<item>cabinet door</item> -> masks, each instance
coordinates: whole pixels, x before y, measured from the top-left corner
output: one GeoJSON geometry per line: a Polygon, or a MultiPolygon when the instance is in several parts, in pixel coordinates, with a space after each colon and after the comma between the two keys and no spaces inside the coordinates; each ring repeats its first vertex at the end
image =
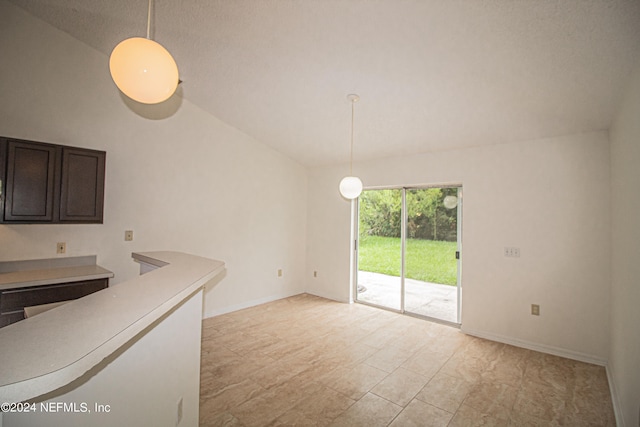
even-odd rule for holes
{"type": "Polygon", "coordinates": [[[105,152],[85,149],[63,147],[62,154],[62,179],[60,209],[60,222],[89,222],[102,223],[103,217],[104,184],[105,172],[105,152]]]}
{"type": "Polygon", "coordinates": [[[24,314],[24,310],[14,312],[5,314],[0,314],[0,328],[19,321],[24,319],[25,318],[24,314]]]}
{"type": "Polygon", "coordinates": [[[54,189],[57,148],[52,145],[8,140],[4,217],[4,221],[49,222],[53,220],[54,189]]]}

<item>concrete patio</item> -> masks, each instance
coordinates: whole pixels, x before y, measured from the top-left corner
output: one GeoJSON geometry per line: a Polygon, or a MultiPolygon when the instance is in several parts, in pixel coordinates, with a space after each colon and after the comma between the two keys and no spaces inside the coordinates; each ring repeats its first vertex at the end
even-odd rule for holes
{"type": "MultiPolygon", "coordinates": [[[[420,315],[457,323],[457,287],[420,281],[412,279],[405,279],[405,311],[420,315]]],[[[400,310],[400,302],[401,286],[400,277],[362,271],[358,271],[358,287],[364,286],[366,290],[357,293],[357,300],[363,302],[400,310]]]]}

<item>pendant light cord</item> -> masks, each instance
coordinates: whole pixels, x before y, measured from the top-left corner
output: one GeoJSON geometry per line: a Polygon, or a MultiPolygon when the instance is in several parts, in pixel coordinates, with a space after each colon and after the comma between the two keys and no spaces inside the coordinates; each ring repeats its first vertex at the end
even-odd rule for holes
{"type": "Polygon", "coordinates": [[[351,100],[351,108],[352,112],[351,117],[351,136],[350,157],[350,176],[354,175],[353,174],[352,170],[353,156],[353,149],[354,129],[354,108],[355,100],[351,100]]]}
{"type": "Polygon", "coordinates": [[[147,31],[146,38],[149,39],[150,39],[150,30],[151,12],[151,8],[152,8],[151,4],[151,0],[149,0],[148,5],[148,14],[147,31]]]}

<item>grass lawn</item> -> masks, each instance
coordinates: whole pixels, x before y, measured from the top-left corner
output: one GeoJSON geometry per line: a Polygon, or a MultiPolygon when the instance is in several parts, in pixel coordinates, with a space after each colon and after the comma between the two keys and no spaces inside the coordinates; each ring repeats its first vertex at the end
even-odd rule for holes
{"type": "MultiPolygon", "coordinates": [[[[457,282],[457,261],[455,257],[457,242],[436,241],[415,239],[408,239],[406,253],[406,277],[413,279],[435,283],[451,285],[455,286],[457,282]]],[[[401,262],[401,247],[399,238],[370,236],[360,239],[358,264],[359,270],[396,276],[400,276],[401,262]]]]}

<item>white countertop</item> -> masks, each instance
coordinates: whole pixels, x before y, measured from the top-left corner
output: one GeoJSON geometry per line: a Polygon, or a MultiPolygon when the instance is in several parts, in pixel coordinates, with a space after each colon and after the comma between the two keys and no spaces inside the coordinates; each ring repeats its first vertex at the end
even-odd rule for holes
{"type": "Polygon", "coordinates": [[[112,272],[96,265],[96,255],[44,259],[0,262],[0,290],[45,285],[101,279],[115,277],[112,272]]]}
{"type": "Polygon", "coordinates": [[[55,284],[109,278],[115,277],[112,272],[97,265],[89,265],[87,266],[79,266],[55,268],[36,270],[19,271],[0,274],[0,290],[13,288],[55,284]]]}
{"type": "Polygon", "coordinates": [[[136,278],[72,301],[59,307],[0,329],[0,402],[18,402],[34,398],[63,386],[78,378],[129,341],[183,301],[198,291],[209,281],[225,270],[224,262],[177,252],[132,253],[132,258],[163,267],[136,278]]]}

